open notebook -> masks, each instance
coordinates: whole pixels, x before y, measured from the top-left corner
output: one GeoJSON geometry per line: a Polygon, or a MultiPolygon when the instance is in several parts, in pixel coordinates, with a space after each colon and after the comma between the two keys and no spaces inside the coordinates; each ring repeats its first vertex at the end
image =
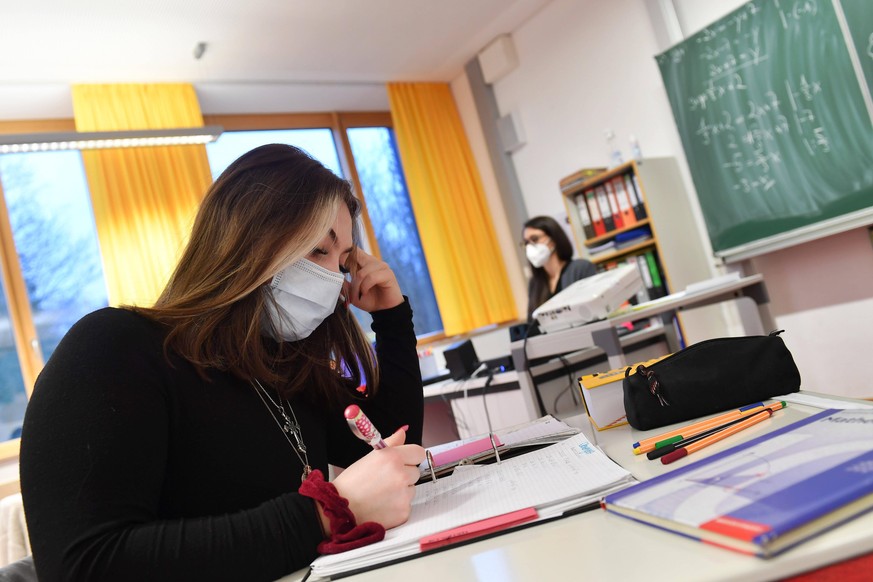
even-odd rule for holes
{"type": "Polygon", "coordinates": [[[451,475],[417,486],[410,518],[407,523],[387,531],[384,541],[339,554],[319,557],[312,564],[312,580],[369,568],[421,553],[421,541],[434,535],[494,517],[532,508],[536,510],[536,519],[546,519],[595,501],[634,482],[630,473],[612,461],[580,433],[558,443],[495,464],[458,467],[451,475]]]}

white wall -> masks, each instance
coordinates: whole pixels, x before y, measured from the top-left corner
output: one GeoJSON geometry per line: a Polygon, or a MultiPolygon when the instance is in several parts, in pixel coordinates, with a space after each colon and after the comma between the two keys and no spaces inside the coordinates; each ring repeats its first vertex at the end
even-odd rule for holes
{"type": "MultiPolygon", "coordinates": [[[[642,0],[555,0],[512,34],[520,66],[493,86],[501,113],[518,112],[528,143],[512,156],[529,214],[552,214],[563,210],[557,186],[559,179],[581,168],[607,165],[607,150],[602,131],[607,128],[614,130],[626,155],[628,134],[637,134],[645,156],[675,156],[680,163],[690,196],[688,202],[701,226],[699,206],[665,92],[653,56],[661,51],[650,14],[642,0]]],[[[800,368],[805,389],[857,397],[873,397],[873,391],[863,364],[873,352],[873,332],[867,322],[873,321],[873,248],[865,228],[759,257],[744,265],[747,272],[762,272],[771,294],[771,309],[800,368]]],[[[695,32],[743,3],[739,0],[675,0],[676,15],[686,35],[695,32]]],[[[711,336],[723,335],[733,324],[728,313],[711,330],[711,336]]],[[[711,251],[707,238],[688,241],[711,251]]]]}
{"type": "Polygon", "coordinates": [[[873,246],[867,229],[858,229],[764,255],[751,260],[751,269],[764,274],[771,298],[772,311],[779,327],[787,331],[783,336],[799,367],[804,389],[863,398],[873,398],[873,385],[868,366],[873,353],[873,246]]]}
{"type": "Polygon", "coordinates": [[[555,0],[512,35],[519,58],[519,67],[493,86],[501,113],[518,110],[528,143],[512,156],[528,209],[533,214],[551,214],[564,210],[557,186],[560,179],[584,167],[608,166],[608,152],[603,130],[613,129],[627,161],[629,134],[635,134],[640,141],[644,156],[672,155],[680,145],[675,130],[665,131],[665,122],[659,111],[670,109],[653,56],[655,52],[654,39],[646,12],[638,0],[614,0],[607,2],[592,0],[555,0]]]}
{"type": "MultiPolygon", "coordinates": [[[[669,104],[653,57],[658,51],[648,12],[639,0],[610,2],[554,1],[511,36],[520,59],[518,68],[492,85],[501,113],[517,113],[528,142],[512,156],[529,215],[554,215],[566,212],[558,186],[560,179],[582,168],[608,165],[608,150],[604,130],[614,130],[625,159],[629,159],[629,138],[632,133],[639,139],[645,157],[674,156],[681,144],[669,113],[669,104]],[[658,113],[663,110],[668,111],[666,120],[658,113]]],[[[691,343],[716,335],[734,335],[741,332],[735,317],[729,318],[723,306],[692,311],[682,316],[686,337],[691,343]]],[[[718,274],[714,260],[707,264],[706,258],[711,256],[708,240],[692,233],[668,233],[659,230],[659,238],[688,236],[700,241],[695,255],[672,261],[689,269],[667,269],[677,290],[692,282],[718,274]],[[679,271],[698,273],[695,279],[677,281],[679,271]]],[[[696,203],[689,208],[693,219],[686,229],[704,232],[703,220],[696,203]]],[[[684,182],[691,184],[684,160],[679,160],[684,182]]]]}

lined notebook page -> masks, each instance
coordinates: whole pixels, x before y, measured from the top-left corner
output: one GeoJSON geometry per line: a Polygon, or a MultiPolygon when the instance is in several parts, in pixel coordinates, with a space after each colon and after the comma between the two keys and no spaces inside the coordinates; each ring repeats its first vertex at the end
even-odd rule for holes
{"type": "Polygon", "coordinates": [[[362,567],[418,551],[418,540],[422,537],[483,519],[529,507],[543,508],[573,498],[597,493],[614,485],[631,479],[630,473],[612,461],[598,449],[592,446],[582,433],[554,445],[492,465],[470,466],[447,477],[417,486],[410,519],[406,524],[388,531],[382,542],[333,556],[322,556],[313,563],[313,574],[327,575],[332,572],[362,567]]]}
{"type": "Polygon", "coordinates": [[[511,427],[498,432],[504,444],[511,446],[518,444],[530,442],[534,442],[552,437],[565,436],[578,433],[580,431],[549,415],[547,415],[534,422],[522,425],[518,428],[511,427]]]}

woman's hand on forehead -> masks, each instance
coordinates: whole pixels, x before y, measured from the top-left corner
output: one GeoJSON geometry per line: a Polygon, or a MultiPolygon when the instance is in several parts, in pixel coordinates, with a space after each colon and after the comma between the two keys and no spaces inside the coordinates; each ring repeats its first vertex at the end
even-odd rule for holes
{"type": "Polygon", "coordinates": [[[383,261],[358,248],[353,253],[356,265],[348,265],[352,274],[351,281],[345,284],[345,292],[351,304],[367,312],[377,311],[394,307],[403,302],[403,296],[396,278],[390,267],[383,261]]]}

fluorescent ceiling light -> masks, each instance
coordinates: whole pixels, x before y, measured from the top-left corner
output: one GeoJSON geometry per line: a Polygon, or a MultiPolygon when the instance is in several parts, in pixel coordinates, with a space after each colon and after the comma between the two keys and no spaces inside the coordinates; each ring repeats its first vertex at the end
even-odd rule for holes
{"type": "Polygon", "coordinates": [[[190,128],[121,131],[44,133],[22,134],[0,134],[0,154],[45,151],[74,150],[182,145],[203,144],[214,141],[224,132],[222,126],[205,126],[190,128]]]}

